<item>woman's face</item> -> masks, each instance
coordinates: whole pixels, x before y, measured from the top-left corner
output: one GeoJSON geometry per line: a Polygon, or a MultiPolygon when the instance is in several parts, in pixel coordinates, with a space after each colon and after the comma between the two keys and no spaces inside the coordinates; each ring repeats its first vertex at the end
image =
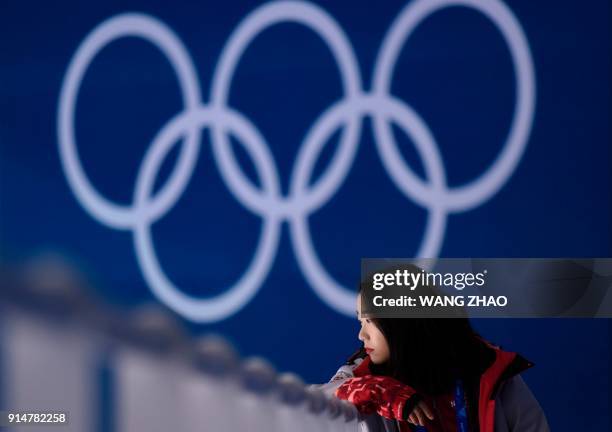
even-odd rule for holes
{"type": "Polygon", "coordinates": [[[362,316],[361,311],[361,296],[359,295],[357,299],[357,317],[361,324],[361,328],[358,334],[359,340],[363,342],[366,349],[373,363],[378,364],[384,363],[389,359],[390,355],[389,347],[386,338],[376,325],[373,320],[362,316]]]}

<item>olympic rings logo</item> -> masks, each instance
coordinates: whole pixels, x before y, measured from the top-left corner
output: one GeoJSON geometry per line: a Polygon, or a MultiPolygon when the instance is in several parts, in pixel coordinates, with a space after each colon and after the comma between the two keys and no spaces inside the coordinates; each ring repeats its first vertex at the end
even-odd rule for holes
{"type": "Polygon", "coordinates": [[[248,303],[258,291],[273,264],[279,241],[281,222],[288,221],[295,255],[308,283],[326,304],[342,314],[353,315],[354,293],[337,283],[322,265],[314,249],[309,230],[308,217],[331,199],[344,180],[356,154],[363,120],[369,115],[373,121],[377,150],[391,179],[405,196],[427,209],[429,214],[424,236],[417,255],[421,257],[437,257],[442,244],[447,217],[450,213],[466,211],[482,204],[496,193],[511,176],[524,151],[533,122],[535,99],[534,66],[526,37],[514,14],[500,0],[414,0],[404,7],[384,38],[374,69],[372,91],[364,92],[355,54],[347,37],[334,19],[319,7],[305,1],[279,1],[265,4],[252,12],[239,24],[227,42],[213,76],[210,103],[203,103],[197,75],[188,51],[170,28],[151,16],[133,13],[115,16],[99,24],[80,45],[70,63],[61,89],[58,117],[59,154],[68,183],[79,202],[92,217],[110,228],[132,231],[137,258],[147,284],[161,301],[187,318],[199,322],[214,322],[233,315],[248,303]],[[403,44],[419,24],[432,13],[450,6],[464,6],[479,11],[497,26],[509,48],[516,78],[516,104],[509,132],[498,158],[479,178],[459,187],[447,187],[444,167],[434,137],[421,117],[408,105],[390,94],[390,85],[395,64],[403,44]],[[178,77],[184,108],[161,129],[146,152],[138,173],[131,206],[118,205],[101,196],[89,180],[79,160],[75,138],[74,111],[81,82],[90,64],[99,51],[114,40],[123,37],[139,37],[152,43],[166,55],[178,77]],[[308,131],[301,145],[291,177],[288,195],[282,196],[278,172],[270,150],[264,138],[250,121],[226,103],[233,75],[242,55],[256,36],[269,27],[282,22],[294,22],[309,28],[326,42],[340,71],[344,97],[323,112],[308,131]],[[254,256],[240,279],[222,294],[206,299],[192,297],[180,291],[161,269],[152,242],[150,227],[173,207],[190,181],[198,156],[200,131],[210,127],[214,159],[229,189],[244,207],[263,219],[262,229],[254,256]],[[427,180],[423,181],[404,163],[391,132],[391,122],[399,125],[415,144],[424,165],[427,180]],[[328,138],[338,129],[342,130],[339,146],[327,170],[315,184],[309,187],[314,165],[328,138]],[[252,159],[262,185],[259,189],[243,174],[230,147],[229,134],[237,137],[252,159]],[[177,164],[165,184],[153,196],[153,186],[164,159],[178,140],[181,146],[177,164]]]}

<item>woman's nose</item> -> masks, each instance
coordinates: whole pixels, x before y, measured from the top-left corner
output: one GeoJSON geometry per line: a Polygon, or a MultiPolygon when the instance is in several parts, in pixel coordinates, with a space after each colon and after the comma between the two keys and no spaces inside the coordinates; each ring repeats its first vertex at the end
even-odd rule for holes
{"type": "Polygon", "coordinates": [[[364,332],[363,328],[361,328],[358,334],[358,339],[363,342],[365,342],[366,334],[366,332],[364,332]]]}

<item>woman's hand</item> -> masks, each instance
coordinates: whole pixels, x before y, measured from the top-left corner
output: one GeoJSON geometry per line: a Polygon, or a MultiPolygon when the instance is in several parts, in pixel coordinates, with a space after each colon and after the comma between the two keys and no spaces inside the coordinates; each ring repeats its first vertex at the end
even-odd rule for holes
{"type": "Polygon", "coordinates": [[[388,419],[407,420],[419,425],[425,425],[425,418],[433,419],[433,414],[427,405],[421,401],[421,397],[410,387],[391,377],[386,376],[364,375],[364,376],[348,379],[336,390],[336,397],[352,402],[360,412],[368,414],[374,412],[388,419]]]}
{"type": "Polygon", "coordinates": [[[421,400],[413,409],[412,413],[407,417],[409,422],[419,426],[425,426],[425,419],[433,420],[434,416],[432,411],[426,403],[421,400]]]}

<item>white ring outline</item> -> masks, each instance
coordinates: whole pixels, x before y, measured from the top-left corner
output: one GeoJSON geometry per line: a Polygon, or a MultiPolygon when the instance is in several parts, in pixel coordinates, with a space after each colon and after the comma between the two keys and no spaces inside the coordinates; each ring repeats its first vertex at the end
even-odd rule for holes
{"type": "Polygon", "coordinates": [[[393,142],[391,131],[387,123],[374,114],[374,126],[380,139],[376,141],[385,165],[397,186],[405,190],[414,201],[423,206],[432,201],[444,202],[448,210],[452,212],[466,211],[486,201],[500,189],[507,181],[516,167],[525,149],[532,125],[535,106],[535,74],[528,43],[518,21],[508,7],[499,0],[415,0],[404,8],[389,30],[383,42],[375,65],[373,85],[373,92],[380,96],[388,95],[393,69],[402,47],[409,36],[423,20],[438,10],[451,6],[463,6],[474,9],[490,19],[500,31],[510,50],[517,84],[515,109],[512,122],[506,143],[491,167],[477,179],[465,185],[440,191],[430,191],[410,169],[405,170],[401,163],[402,157],[393,142]]]}
{"type": "MultiPolygon", "coordinates": [[[[262,32],[279,23],[292,22],[303,25],[323,39],[337,60],[346,99],[355,99],[361,94],[361,81],[357,62],[350,43],[340,27],[326,12],[317,6],[301,1],[286,0],[266,4],[256,9],[242,20],[230,37],[223,50],[213,76],[211,91],[211,104],[218,109],[224,109],[227,105],[231,81],[241,56],[255,38],[262,32]]],[[[212,134],[214,154],[217,162],[221,165],[224,179],[241,203],[252,211],[261,215],[272,214],[287,216],[304,211],[302,204],[297,196],[291,195],[285,200],[278,194],[269,194],[262,199],[256,189],[243,174],[233,155],[225,133],[219,125],[214,125],[212,134]]],[[[356,116],[349,119],[341,138],[339,149],[335,154],[326,172],[313,188],[329,191],[332,182],[337,182],[338,176],[333,174],[346,169],[356,153],[361,123],[356,116]]]]}
{"type": "MultiPolygon", "coordinates": [[[[80,85],[89,65],[100,50],[116,39],[130,36],[145,39],[161,50],[171,64],[177,75],[183,99],[187,110],[196,109],[200,104],[200,90],[194,66],[187,51],[176,35],[162,22],[144,14],[128,13],[108,19],[97,26],[81,43],[72,59],[61,89],[58,122],[58,138],[60,159],[71,188],[80,202],[90,215],[103,224],[116,229],[128,229],[134,227],[138,210],[132,207],[121,206],[111,202],[99,194],[92,185],[84,172],[77,153],[74,124],[74,111],[80,85]]],[[[172,204],[170,199],[183,179],[179,174],[193,170],[197,155],[192,152],[197,151],[198,130],[191,130],[186,140],[186,145],[180,153],[174,170],[158,194],[154,204],[156,217],[161,217],[172,204]]]]}
{"type": "MultiPolygon", "coordinates": [[[[134,231],[134,244],[137,257],[145,279],[157,297],[170,307],[193,321],[208,322],[218,321],[240,309],[250,301],[261,286],[274,260],[280,235],[280,220],[272,216],[266,217],[263,224],[259,242],[254,257],[242,277],[224,293],[208,299],[197,299],[182,292],[166,277],[156,257],[151,236],[151,217],[144,215],[138,219],[134,231]]],[[[145,157],[134,189],[134,201],[139,209],[149,208],[147,201],[153,189],[155,178],[167,154],[184,131],[208,127],[220,121],[240,138],[240,142],[246,144],[245,149],[255,156],[253,160],[256,168],[266,187],[273,189],[273,183],[278,181],[275,175],[265,175],[274,172],[271,168],[270,161],[260,157],[264,153],[260,150],[253,150],[263,146],[263,139],[248,121],[236,113],[227,111],[221,112],[213,108],[203,108],[181,114],[167,124],[156,137],[145,157]]]]}
{"type": "MultiPolygon", "coordinates": [[[[412,139],[423,159],[426,176],[433,178],[433,184],[438,188],[445,188],[446,182],[441,158],[437,151],[427,151],[435,147],[435,140],[419,115],[407,105],[388,98],[365,97],[357,101],[348,101],[343,104],[337,104],[324,116],[315,125],[308,134],[307,142],[311,142],[310,148],[318,142],[324,143],[331,133],[337,129],[337,125],[343,118],[344,111],[352,112],[360,109],[363,114],[372,114],[373,107],[381,114],[396,121],[412,139]]],[[[348,316],[354,315],[356,293],[341,286],[329,275],[314,251],[306,214],[295,214],[290,221],[291,236],[294,252],[309,284],[322,300],[336,310],[348,316]]],[[[445,230],[447,213],[444,207],[438,203],[428,204],[429,216],[422,244],[417,254],[418,257],[433,257],[438,255],[442,242],[442,237],[445,230]]],[[[302,184],[306,185],[309,176],[314,166],[313,162],[309,163],[307,158],[303,158],[305,165],[302,184]]],[[[315,156],[309,159],[315,161],[315,156]]]]}

